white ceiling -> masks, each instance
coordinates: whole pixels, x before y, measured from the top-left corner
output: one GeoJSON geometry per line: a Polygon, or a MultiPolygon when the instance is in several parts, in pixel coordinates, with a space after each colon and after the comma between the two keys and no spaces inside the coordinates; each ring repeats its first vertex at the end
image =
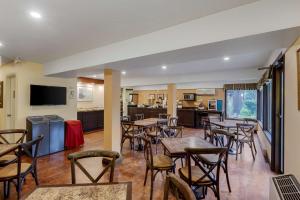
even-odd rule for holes
{"type": "MultiPolygon", "coordinates": [[[[250,81],[258,81],[262,72],[257,70],[260,67],[268,66],[270,57],[272,56],[271,62],[277,57],[281,50],[289,47],[300,34],[300,27],[295,28],[277,31],[256,35],[198,46],[157,54],[106,64],[111,68],[122,71],[126,71],[126,75],[122,75],[122,85],[127,86],[153,85],[156,84],[165,84],[171,81],[179,83],[195,82],[208,81],[215,81],[216,74],[226,72],[231,72],[218,81],[229,82],[242,82],[246,78],[250,81]],[[244,70],[248,74],[235,76],[235,72],[244,70]],[[224,56],[229,56],[231,60],[227,61],[223,60],[224,56]],[[167,71],[161,68],[162,65],[167,65],[167,71]],[[276,52],[275,58],[273,53],[276,52]],[[197,77],[194,75],[200,75],[197,77]]],[[[61,76],[83,76],[92,77],[96,75],[98,79],[103,79],[103,66],[97,66],[76,71],[62,73],[61,76]]]]}
{"type": "Polygon", "coordinates": [[[254,2],[256,0],[157,0],[95,0],[81,1],[67,0],[0,0],[0,40],[4,43],[5,47],[0,49],[0,55],[12,58],[19,56],[23,59],[38,62],[44,62],[74,54],[86,50],[131,38],[178,24],[225,10],[254,2]],[[43,18],[39,20],[33,19],[28,15],[28,11],[37,11],[41,13],[43,18]]]}

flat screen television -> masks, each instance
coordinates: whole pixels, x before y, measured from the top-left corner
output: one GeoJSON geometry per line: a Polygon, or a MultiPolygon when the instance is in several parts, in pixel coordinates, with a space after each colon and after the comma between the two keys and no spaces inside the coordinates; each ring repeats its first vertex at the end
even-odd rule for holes
{"type": "Polygon", "coordinates": [[[34,106],[45,105],[66,105],[66,87],[49,86],[39,85],[30,85],[30,105],[34,106]]]}

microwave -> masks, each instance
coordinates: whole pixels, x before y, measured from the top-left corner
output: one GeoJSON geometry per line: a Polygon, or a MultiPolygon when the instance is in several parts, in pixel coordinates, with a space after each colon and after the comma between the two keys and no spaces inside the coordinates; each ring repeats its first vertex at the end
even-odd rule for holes
{"type": "Polygon", "coordinates": [[[195,101],[196,99],[196,94],[194,93],[184,93],[183,96],[185,101],[195,101]]]}

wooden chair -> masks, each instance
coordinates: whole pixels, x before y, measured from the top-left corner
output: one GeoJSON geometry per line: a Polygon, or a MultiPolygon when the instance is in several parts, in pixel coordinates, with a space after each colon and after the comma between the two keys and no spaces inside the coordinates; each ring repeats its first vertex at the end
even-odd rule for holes
{"type": "MultiPolygon", "coordinates": [[[[231,192],[231,188],[229,179],[228,166],[228,159],[229,151],[232,145],[235,135],[228,132],[224,130],[218,129],[214,129],[210,132],[212,132],[213,138],[217,139],[216,140],[216,145],[227,149],[226,153],[223,159],[222,158],[221,166],[223,169],[226,176],[227,184],[229,192],[231,192]],[[226,142],[225,140],[226,137],[226,142]]],[[[208,166],[208,167],[213,166],[217,163],[218,159],[218,156],[213,154],[201,154],[200,153],[199,158],[202,162],[203,163],[208,166]]],[[[214,141],[215,140],[211,140],[212,144],[214,141]]]]}
{"type": "Polygon", "coordinates": [[[152,200],[153,194],[153,186],[156,175],[160,172],[166,171],[166,173],[175,171],[175,165],[172,159],[169,157],[165,155],[157,155],[153,156],[151,144],[150,140],[146,138],[142,137],[142,139],[144,142],[144,154],[146,162],[146,171],[145,176],[144,185],[146,185],[148,173],[149,169],[151,173],[151,179],[150,196],[150,200],[152,200]]]}
{"type": "Polygon", "coordinates": [[[239,152],[240,153],[242,153],[242,149],[244,148],[244,144],[248,144],[251,150],[252,156],[255,161],[255,155],[257,152],[256,148],[255,143],[254,137],[255,125],[251,124],[237,123],[237,129],[235,141],[236,143],[236,161],[238,157],[239,152]],[[255,150],[255,154],[254,152],[255,150]],[[240,152],[239,151],[240,149],[240,152]]]}
{"type": "Polygon", "coordinates": [[[226,154],[227,148],[218,147],[209,149],[197,148],[186,148],[185,150],[187,154],[187,166],[179,169],[179,174],[181,178],[187,182],[190,186],[194,186],[196,191],[200,187],[204,188],[203,192],[207,190],[207,188],[211,188],[218,200],[220,199],[219,186],[220,169],[223,158],[226,154]],[[217,162],[210,166],[209,168],[205,167],[199,158],[199,154],[215,155],[219,156],[217,162]],[[192,160],[194,161],[195,165],[192,166],[192,160]]]}
{"type": "Polygon", "coordinates": [[[203,121],[204,138],[205,140],[209,139],[209,141],[212,141],[213,140],[213,136],[211,132],[211,127],[210,122],[208,119],[203,121]]]}
{"type": "Polygon", "coordinates": [[[170,114],[163,113],[159,113],[159,119],[169,119],[170,118],[170,114]]]}
{"type": "Polygon", "coordinates": [[[121,116],[120,118],[121,122],[126,121],[126,122],[130,122],[131,121],[131,117],[129,116],[121,116]]]}
{"type": "Polygon", "coordinates": [[[9,186],[11,181],[15,184],[17,192],[17,198],[19,199],[20,197],[22,185],[24,181],[26,176],[30,173],[33,177],[37,186],[39,185],[38,179],[37,168],[37,157],[39,150],[39,146],[44,136],[40,136],[36,139],[25,143],[19,144],[19,147],[17,153],[16,151],[17,159],[17,163],[12,163],[0,168],[0,182],[4,182],[4,195],[6,199],[9,195],[9,186]],[[22,162],[22,157],[25,156],[31,158],[31,163],[26,162],[22,162]],[[32,156],[31,151],[33,149],[34,149],[34,153],[32,156]]]}
{"type": "MultiPolygon", "coordinates": [[[[27,135],[27,130],[23,129],[10,129],[8,130],[0,130],[0,144],[10,144],[11,142],[7,141],[10,140],[6,137],[15,136],[19,136],[15,142],[12,142],[12,143],[19,144],[23,143],[26,135],[27,135]]],[[[11,152],[13,153],[0,157],[0,167],[2,167],[6,165],[17,161],[17,157],[15,154],[15,152],[11,152]]]]}
{"type": "MultiPolygon", "coordinates": [[[[124,142],[128,139],[130,142],[130,149],[134,149],[134,140],[137,139],[142,135],[141,130],[135,128],[134,123],[135,122],[130,122],[124,121],[122,122],[121,123],[122,130],[121,141],[121,153],[122,151],[124,142]]],[[[139,139],[138,141],[140,141],[139,139]]]]}
{"type": "Polygon", "coordinates": [[[109,183],[113,182],[114,171],[115,163],[116,159],[120,157],[119,153],[113,151],[95,150],[88,150],[90,151],[85,151],[73,153],[68,155],[68,158],[71,162],[71,166],[72,184],[76,184],[76,180],[75,165],[85,174],[92,183],[98,183],[98,182],[106,172],[110,169],[110,174],[109,183]],[[91,174],[86,170],[80,162],[77,162],[81,159],[88,158],[96,158],[94,157],[103,158],[107,158],[112,161],[110,161],[96,178],[93,178],[91,174]]]}
{"type": "Polygon", "coordinates": [[[168,200],[169,190],[171,189],[173,192],[175,196],[176,200],[182,199],[187,200],[196,200],[196,198],[193,192],[187,183],[184,181],[179,177],[174,174],[171,173],[167,175],[165,184],[164,189],[164,196],[163,200],[168,200]],[[183,198],[180,198],[181,197],[183,198]]]}
{"type": "Polygon", "coordinates": [[[182,126],[167,126],[164,130],[164,136],[167,137],[172,137],[176,138],[178,137],[182,137],[183,133],[183,131],[184,127],[182,126]]]}
{"type": "Polygon", "coordinates": [[[135,114],[135,120],[143,120],[144,118],[144,114],[135,114]]]}
{"type": "Polygon", "coordinates": [[[177,126],[178,121],[178,117],[170,117],[169,120],[169,124],[167,125],[172,126],[177,126]]]}
{"type": "Polygon", "coordinates": [[[157,147],[160,141],[160,140],[163,136],[167,121],[166,122],[164,121],[158,121],[156,126],[154,130],[154,131],[147,132],[147,135],[150,139],[151,137],[151,140],[155,142],[156,150],[156,155],[157,153],[157,147]]]}

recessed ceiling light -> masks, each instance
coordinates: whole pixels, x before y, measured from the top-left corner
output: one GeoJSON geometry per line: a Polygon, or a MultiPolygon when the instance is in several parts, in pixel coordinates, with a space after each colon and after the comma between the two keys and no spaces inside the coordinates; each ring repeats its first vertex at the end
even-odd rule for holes
{"type": "Polygon", "coordinates": [[[230,57],[226,56],[222,59],[225,61],[229,61],[230,59],[230,57]]]}
{"type": "Polygon", "coordinates": [[[164,71],[165,70],[167,69],[167,65],[166,67],[165,65],[161,67],[164,71]]]}
{"type": "Polygon", "coordinates": [[[93,78],[96,78],[98,76],[94,75],[93,74],[93,78]]]}
{"type": "Polygon", "coordinates": [[[122,71],[122,73],[121,71],[122,75],[126,75],[126,71],[122,71]]]}
{"type": "Polygon", "coordinates": [[[4,45],[1,41],[0,43],[0,47],[3,47],[4,45]]]}
{"type": "Polygon", "coordinates": [[[42,18],[42,15],[39,13],[35,11],[32,11],[28,14],[30,14],[30,16],[36,19],[38,19],[42,18]]]}

